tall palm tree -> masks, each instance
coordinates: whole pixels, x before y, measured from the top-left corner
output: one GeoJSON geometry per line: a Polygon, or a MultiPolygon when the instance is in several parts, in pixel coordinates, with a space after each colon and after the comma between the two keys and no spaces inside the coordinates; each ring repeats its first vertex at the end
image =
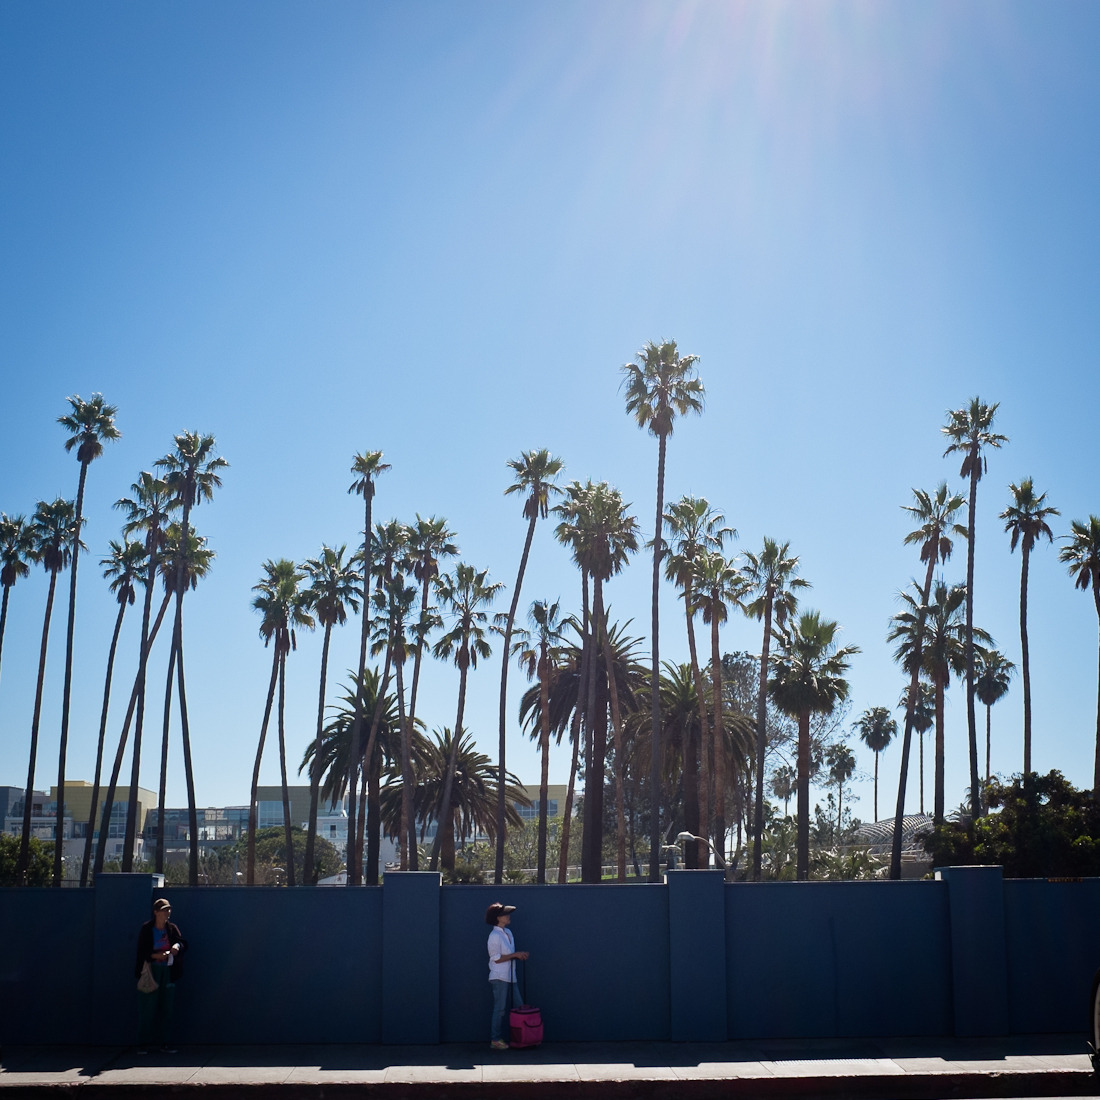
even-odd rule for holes
{"type": "MultiPolygon", "coordinates": [[[[318,557],[307,559],[301,567],[309,584],[305,593],[308,606],[314,611],[318,622],[324,629],[320,675],[317,724],[315,742],[317,755],[320,756],[323,733],[328,664],[332,630],[335,625],[343,625],[346,621],[349,607],[353,613],[358,610],[357,585],[359,578],[358,571],[351,563],[345,562],[346,544],[334,549],[323,544],[318,557]]],[[[307,877],[307,884],[312,884],[311,871],[314,866],[314,853],[317,825],[319,790],[319,776],[310,773],[310,805],[303,864],[307,877]]]]}
{"type": "Polygon", "coordinates": [[[309,601],[300,586],[305,576],[292,561],[285,559],[268,560],[262,565],[263,577],[252,589],[259,594],[252,600],[252,606],[261,616],[259,631],[266,647],[274,642],[272,668],[253,772],[249,808],[246,878],[247,885],[255,884],[255,841],[257,829],[257,804],[260,766],[277,684],[279,688],[278,716],[285,841],[287,854],[287,881],[289,886],[294,886],[293,849],[285,758],[284,717],[285,683],[285,663],[287,654],[296,647],[296,630],[313,629],[315,624],[307,609],[309,601]]]}
{"type": "Polygon", "coordinates": [[[560,617],[558,601],[534,601],[529,612],[530,630],[521,628],[517,630],[513,650],[526,670],[529,679],[538,679],[540,694],[540,720],[538,728],[541,765],[540,777],[536,880],[538,884],[546,883],[546,863],[548,832],[548,794],[550,727],[549,701],[550,683],[555,674],[559,648],[564,640],[564,622],[560,617]]]}
{"type": "Polygon", "coordinates": [[[897,724],[886,707],[878,706],[866,710],[855,724],[855,730],[861,739],[874,754],[875,767],[874,772],[874,820],[878,822],[878,789],[879,755],[891,742],[897,733],[897,724]]]}
{"type": "MultiPolygon", "coordinates": [[[[685,606],[690,665],[702,721],[701,729],[706,730],[706,698],[698,656],[694,627],[695,609],[692,596],[695,565],[700,555],[713,551],[721,552],[726,536],[736,536],[736,531],[723,525],[724,515],[712,510],[705,498],[686,495],[664,512],[664,520],[670,528],[669,550],[665,567],[666,579],[674,582],[681,590],[685,606]]],[[[688,823],[688,831],[701,832],[699,822],[709,822],[709,769],[707,765],[707,753],[704,749],[699,755],[698,777],[685,775],[685,796],[690,799],[689,788],[696,787],[697,815],[696,828],[688,823]]],[[[704,839],[686,850],[686,863],[689,868],[708,861],[708,850],[704,839]]]]}
{"type": "Polygon", "coordinates": [[[0,512],[0,584],[3,588],[2,604],[0,604],[0,657],[2,653],[10,591],[18,579],[28,576],[33,553],[34,541],[31,527],[22,515],[10,517],[0,512]]]}
{"type": "MultiPolygon", "coordinates": [[[[703,621],[710,626],[711,644],[711,737],[714,759],[715,807],[715,844],[722,861],[726,863],[726,837],[725,792],[727,784],[723,746],[722,703],[722,665],[719,638],[719,626],[727,620],[730,607],[740,607],[742,597],[748,592],[748,583],[736,567],[719,552],[710,552],[702,555],[696,560],[693,601],[702,614],[703,621]]],[[[740,790],[738,783],[738,821],[742,820],[740,790]]]]}
{"type": "MultiPolygon", "coordinates": [[[[372,579],[372,509],[376,478],[391,467],[382,461],[383,451],[367,451],[354,455],[351,470],[355,478],[347,491],[364,497],[364,512],[363,541],[361,551],[362,577],[361,607],[362,611],[359,662],[357,668],[357,681],[364,682],[370,634],[370,587],[372,579]]],[[[349,886],[359,885],[362,874],[362,860],[356,845],[356,795],[359,752],[352,751],[349,761],[349,784],[347,881],[349,886]]],[[[352,734],[352,745],[358,747],[361,743],[364,713],[357,711],[352,734]]]]}
{"type": "Polygon", "coordinates": [[[514,474],[514,482],[504,490],[505,495],[521,494],[523,499],[523,515],[527,522],[527,530],[516,581],[503,633],[501,682],[498,717],[498,739],[497,816],[494,881],[498,885],[503,882],[504,850],[506,836],[505,801],[507,690],[508,671],[511,654],[511,638],[527,563],[538,519],[547,517],[552,496],[561,492],[554,480],[565,466],[561,459],[551,455],[547,449],[523,452],[518,459],[509,460],[508,464],[514,474]]]}
{"type": "Polygon", "coordinates": [[[843,821],[843,794],[844,786],[854,774],[856,763],[854,755],[849,747],[840,741],[827,747],[825,755],[825,763],[828,770],[829,783],[838,789],[836,839],[839,844],[842,835],[843,821]]]}
{"type": "MultiPolygon", "coordinates": [[[[489,659],[491,648],[486,636],[489,630],[487,609],[504,586],[500,583],[489,581],[488,569],[479,571],[467,563],[458,563],[452,572],[440,575],[436,581],[437,593],[451,620],[451,627],[435,644],[432,654],[439,659],[452,659],[459,672],[459,690],[454,735],[448,743],[451,751],[442,780],[437,831],[431,857],[430,870],[436,870],[447,824],[451,819],[451,801],[458,751],[465,733],[464,716],[469,669],[476,668],[479,659],[489,659]]],[[[498,804],[496,826],[500,822],[498,804]]]]}
{"type": "MultiPolygon", "coordinates": [[[[51,502],[39,501],[31,521],[34,561],[42,565],[50,577],[40,650],[35,700],[32,722],[28,775],[24,801],[22,833],[17,866],[17,880],[21,881],[28,868],[34,781],[49,631],[58,573],[67,568],[75,550],[82,549],[73,502],[58,498],[51,502]]],[[[63,834],[59,830],[56,837],[56,847],[61,848],[63,834]]],[[[64,802],[63,788],[57,795],[59,802],[64,802]]]]}
{"type": "Polygon", "coordinates": [[[990,761],[991,749],[991,706],[1001,699],[1008,691],[1015,666],[1004,654],[995,649],[980,647],[978,651],[977,679],[975,687],[977,698],[986,708],[986,755],[985,784],[988,788],[991,777],[990,761]]]}
{"type": "MultiPolygon", "coordinates": [[[[1100,516],[1090,515],[1088,522],[1073,520],[1068,544],[1059,551],[1059,560],[1066,564],[1077,588],[1087,592],[1091,587],[1098,618],[1100,622],[1100,516]]],[[[1097,709],[1093,797],[1095,801],[1100,801],[1100,662],[1098,664],[1097,709]]]]}
{"type": "MultiPolygon", "coordinates": [[[[933,685],[923,678],[918,685],[917,698],[912,714],[912,730],[918,734],[919,742],[919,813],[924,814],[925,810],[924,787],[924,734],[933,728],[935,712],[935,690],[933,685]]],[[[904,715],[909,710],[910,690],[906,685],[899,699],[898,706],[904,715]]]]}
{"type": "MultiPolygon", "coordinates": [[[[101,394],[95,393],[88,402],[75,395],[67,398],[72,410],[58,419],[58,423],[70,433],[65,442],[65,450],[70,453],[75,447],[80,468],[75,508],[75,529],[79,533],[83,525],[83,504],[88,466],[103,453],[103,442],[117,439],[121,436],[113,421],[118,409],[106,403],[101,394]]],[[[71,566],[59,754],[56,819],[56,837],[61,838],[63,829],[66,764],[71,698],[72,666],[79,552],[71,554],[71,566]]],[[[62,872],[62,845],[58,841],[54,849],[53,885],[60,888],[62,872]]]]}
{"type": "Polygon", "coordinates": [[[81,888],[87,884],[92,862],[93,838],[96,826],[102,765],[114,664],[118,641],[126,609],[135,603],[137,584],[144,582],[147,563],[145,548],[141,542],[125,539],[121,543],[115,540],[109,541],[110,553],[99,561],[119,606],[108,654],[89,817],[80,877],[81,888]]]}
{"type": "MultiPolygon", "coordinates": [[[[220,471],[229,466],[225,459],[215,455],[216,441],[214,436],[191,431],[178,434],[174,437],[175,449],[155,463],[164,471],[164,479],[181,503],[182,509],[180,544],[186,547],[189,542],[191,508],[211,499],[215,490],[221,486],[220,471]]],[[[165,740],[169,723],[171,682],[173,674],[173,655],[179,701],[189,824],[189,883],[197,886],[199,873],[197,817],[186,694],[182,638],[182,600],[187,586],[184,582],[185,565],[182,560],[177,565],[177,578],[175,588],[175,612],[164,717],[165,740]]],[[[288,879],[293,878],[293,869],[288,862],[288,879]]]]}
{"type": "Polygon", "coordinates": [[[784,817],[789,816],[789,800],[792,794],[796,793],[797,785],[797,772],[787,764],[782,764],[773,771],[770,783],[772,793],[778,798],[782,799],[784,803],[784,817]]]}
{"type": "Polygon", "coordinates": [[[768,684],[769,693],[780,710],[798,721],[797,858],[797,878],[807,880],[809,868],[809,840],[810,718],[813,713],[830,713],[837,703],[847,698],[849,687],[846,677],[851,656],[859,652],[856,646],[838,647],[834,641],[840,626],[834,621],[823,619],[817,611],[803,611],[794,622],[775,630],[778,648],[770,657],[771,675],[768,684]]]}
{"type": "Polygon", "coordinates": [[[762,846],[764,826],[764,787],[766,744],[766,713],[771,639],[775,628],[783,629],[787,620],[797,609],[797,590],[811,587],[810,582],[797,576],[799,557],[789,555],[789,542],[780,543],[766,536],[760,555],[746,551],[743,572],[749,594],[755,594],[755,598],[745,605],[745,613],[750,617],[763,620],[763,630],[756,717],[756,771],[753,840],[753,880],[759,882],[762,872],[762,846]]]}
{"type": "MultiPolygon", "coordinates": [[[[192,589],[207,575],[216,556],[206,545],[206,539],[192,531],[186,547],[181,546],[179,525],[171,522],[164,530],[155,531],[153,526],[157,519],[154,508],[150,507],[148,518],[149,527],[146,531],[139,515],[137,530],[145,532],[147,548],[151,532],[158,549],[153,574],[159,573],[164,589],[164,596],[156,615],[149,627],[143,649],[147,659],[171,603],[176,581],[176,567],[179,555],[183,553],[186,567],[185,582],[192,589]]],[[[94,863],[94,874],[100,873],[103,867],[109,830],[109,825],[131,725],[144,684],[139,662],[139,676],[135,677],[120,735],[111,776],[107,790],[94,863]]],[[[157,835],[164,834],[164,817],[158,812],[157,835]]],[[[149,568],[146,564],[143,581],[148,585],[149,568]]],[[[174,499],[165,494],[170,507],[174,505],[174,499]]],[[[162,513],[160,521],[166,519],[162,513]]],[[[162,775],[166,774],[162,765],[162,775]]]]}
{"type": "Polygon", "coordinates": [[[659,598],[660,564],[663,553],[662,532],[667,441],[673,432],[676,418],[691,413],[701,414],[706,393],[702,382],[696,375],[697,355],[680,356],[675,340],[658,343],[650,342],[636,354],[634,362],[623,365],[627,414],[658,439],[658,457],[651,602],[651,736],[653,740],[651,782],[653,805],[651,828],[650,881],[659,881],[661,832],[660,825],[660,790],[659,759],[660,717],[659,598]]]}
{"type": "Polygon", "coordinates": [[[1030,477],[1009,486],[1013,499],[1013,504],[999,515],[1005,522],[1005,531],[1010,534],[1010,550],[1014,552],[1019,542],[1021,551],[1020,623],[1024,718],[1023,770],[1025,775],[1031,772],[1032,725],[1029,650],[1027,624],[1029,559],[1031,551],[1044,534],[1049,542],[1053,542],[1053,533],[1047,521],[1050,517],[1060,515],[1058,509],[1045,505],[1046,493],[1035,495],[1033,481],[1030,477]]]}
{"type": "MultiPolygon", "coordinates": [[[[949,560],[953,549],[952,535],[968,537],[967,530],[954,520],[965,501],[961,494],[950,494],[945,481],[937,489],[934,496],[923,490],[913,490],[915,504],[901,506],[918,525],[904,537],[904,545],[919,545],[920,558],[927,566],[919,603],[920,612],[914,626],[913,651],[906,668],[911,674],[902,743],[901,764],[892,841],[890,879],[900,879],[905,800],[912,735],[916,723],[920,678],[923,666],[920,651],[923,644],[924,610],[930,603],[934,569],[937,564],[949,560]]],[[[921,745],[921,804],[923,813],[923,735],[921,745]]]]}
{"type": "MultiPolygon", "coordinates": [[[[605,482],[588,486],[578,518],[580,541],[578,549],[583,570],[593,581],[593,616],[597,650],[603,658],[606,670],[612,664],[607,615],[603,597],[604,584],[623,569],[631,553],[637,552],[639,529],[636,519],[627,513],[628,506],[618,490],[605,482]]],[[[622,767],[615,768],[615,786],[617,833],[617,873],[620,881],[625,881],[626,867],[625,849],[626,837],[625,806],[622,767]]],[[[607,676],[606,683],[610,705],[616,758],[620,762],[624,759],[621,705],[615,676],[607,676]]],[[[593,769],[592,781],[603,785],[602,754],[593,769]]],[[[599,863],[599,851],[592,843],[590,865],[599,863]]],[[[654,791],[654,814],[659,803],[654,791]]],[[[594,745],[594,758],[601,749],[594,745]]],[[[659,734],[655,746],[660,743],[659,734]]]]}
{"type": "Polygon", "coordinates": [[[969,480],[966,599],[966,658],[967,716],[970,757],[971,811],[975,819],[981,814],[975,703],[974,624],[974,576],[977,490],[978,482],[987,468],[986,449],[999,448],[1008,441],[1008,437],[991,431],[998,404],[986,405],[976,395],[968,405],[947,413],[948,420],[941,430],[950,442],[943,455],[962,454],[960,476],[969,480]]]}

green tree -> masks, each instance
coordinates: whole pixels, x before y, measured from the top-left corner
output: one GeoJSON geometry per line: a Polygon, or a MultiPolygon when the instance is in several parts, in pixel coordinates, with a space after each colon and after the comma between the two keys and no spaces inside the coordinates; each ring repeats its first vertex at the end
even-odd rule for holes
{"type": "Polygon", "coordinates": [[[507,691],[507,680],[511,651],[511,640],[525,572],[538,518],[547,518],[552,496],[561,492],[554,480],[564,467],[563,461],[543,450],[523,452],[518,459],[509,460],[508,464],[514,474],[514,482],[504,490],[505,495],[519,493],[523,499],[523,515],[527,522],[527,531],[516,580],[503,633],[501,681],[498,717],[498,742],[497,817],[494,882],[501,885],[503,878],[506,831],[505,806],[507,691]]]}
{"type": "MultiPolygon", "coordinates": [[[[301,568],[309,582],[305,595],[308,607],[315,612],[317,621],[324,629],[320,675],[317,722],[315,739],[316,753],[320,753],[323,730],[328,664],[333,626],[345,624],[349,608],[353,613],[358,610],[357,593],[358,571],[351,563],[345,562],[346,544],[334,549],[323,544],[318,557],[307,559],[301,568]]],[[[319,776],[310,773],[310,804],[303,865],[311,868],[314,864],[314,849],[316,836],[319,792],[319,776]]]]}
{"type": "MultiPolygon", "coordinates": [[[[163,479],[180,503],[182,509],[180,546],[187,547],[190,535],[190,514],[193,507],[211,499],[215,490],[221,486],[220,472],[230,464],[224,459],[213,454],[216,446],[215,436],[191,431],[178,434],[174,438],[175,448],[155,463],[163,472],[163,479]]],[[[182,632],[182,603],[186,588],[185,577],[186,564],[182,557],[176,564],[174,624],[165,698],[163,740],[167,745],[172,679],[175,673],[179,702],[184,766],[188,805],[189,835],[189,883],[198,885],[198,829],[185,680],[182,632]]],[[[162,752],[162,770],[166,765],[167,750],[162,752]]],[[[163,851],[158,835],[158,854],[163,851]]]]}
{"type": "MultiPolygon", "coordinates": [[[[927,565],[919,606],[923,609],[930,603],[934,569],[937,564],[948,560],[953,550],[952,534],[967,537],[966,529],[955,522],[955,517],[965,501],[960,494],[950,494],[944,481],[932,496],[923,490],[913,490],[915,504],[902,506],[918,525],[904,537],[904,545],[919,545],[920,559],[927,565]]],[[[922,610],[913,624],[911,661],[906,665],[910,680],[902,745],[902,755],[891,852],[890,879],[900,880],[905,797],[912,735],[920,690],[919,685],[922,666],[921,649],[923,644],[924,614],[922,610]]],[[[923,735],[921,741],[921,805],[923,814],[923,735]]]]}
{"type": "Polygon", "coordinates": [[[825,759],[829,784],[837,788],[837,818],[836,835],[839,840],[842,835],[844,785],[851,779],[855,772],[856,763],[854,755],[849,747],[842,742],[832,743],[826,750],[825,759]]]}
{"type": "Polygon", "coordinates": [[[1035,495],[1033,481],[1030,477],[1009,486],[1014,501],[999,517],[1005,521],[1005,531],[1010,534],[1010,550],[1014,551],[1019,543],[1021,551],[1020,623],[1024,718],[1023,771],[1031,772],[1032,726],[1031,691],[1027,621],[1029,560],[1031,551],[1042,536],[1046,536],[1049,542],[1053,542],[1053,533],[1047,522],[1049,518],[1060,514],[1058,510],[1045,504],[1046,493],[1035,495]]]}
{"type": "Polygon", "coordinates": [[[517,629],[513,650],[526,670],[529,679],[537,678],[540,691],[540,720],[538,730],[541,766],[540,776],[536,882],[543,885],[546,881],[548,829],[548,794],[550,727],[549,700],[550,682],[554,675],[559,646],[564,641],[563,622],[559,615],[559,602],[535,601],[529,611],[530,630],[517,629]]]}
{"type": "Polygon", "coordinates": [[[86,886],[92,863],[93,838],[96,826],[102,766],[114,665],[118,641],[126,609],[135,603],[137,584],[143,583],[147,566],[145,547],[139,541],[124,539],[122,543],[112,539],[109,544],[110,553],[99,561],[119,606],[108,654],[89,817],[80,877],[80,887],[86,886]]]}
{"type": "Polygon", "coordinates": [[[672,434],[677,417],[702,413],[705,395],[703,383],[696,375],[697,355],[680,356],[675,340],[658,343],[650,342],[635,356],[635,361],[623,365],[627,412],[641,428],[645,428],[658,439],[658,457],[651,602],[651,736],[655,742],[652,752],[651,794],[654,804],[651,826],[650,881],[659,881],[661,831],[660,826],[659,746],[660,728],[659,588],[661,559],[664,552],[662,532],[667,441],[672,434]]]}
{"type": "Polygon", "coordinates": [[[10,591],[18,579],[28,576],[33,555],[33,536],[31,527],[23,515],[12,517],[0,512],[0,584],[3,588],[2,604],[0,604],[0,657],[2,653],[10,591]]]}
{"type": "Polygon", "coordinates": [[[975,703],[974,622],[974,588],[977,485],[987,467],[986,450],[1000,448],[1009,438],[991,431],[998,404],[986,405],[976,395],[968,405],[947,413],[948,420],[941,430],[950,442],[943,455],[958,454],[962,456],[960,476],[969,481],[967,552],[965,661],[966,667],[968,733],[970,758],[971,812],[975,818],[981,814],[975,703]]]}
{"type": "MultiPolygon", "coordinates": [[[[28,775],[25,794],[21,840],[17,872],[23,876],[29,869],[33,791],[49,631],[58,574],[69,565],[74,550],[82,549],[73,502],[58,498],[51,502],[39,501],[31,522],[34,561],[43,566],[50,578],[41,640],[35,700],[32,722],[28,775]]],[[[64,794],[62,790],[58,792],[58,801],[63,801],[64,794]]]]}
{"type": "MultiPolygon", "coordinates": [[[[665,512],[664,519],[670,529],[670,544],[665,566],[665,577],[680,587],[685,609],[690,665],[700,712],[705,716],[706,702],[694,628],[694,620],[697,609],[693,599],[694,575],[698,559],[706,553],[721,552],[726,536],[736,537],[736,531],[724,525],[724,515],[712,510],[706,499],[685,495],[665,512]]],[[[689,819],[688,830],[699,835],[701,822],[710,821],[708,752],[699,752],[698,774],[685,773],[685,798],[696,805],[692,814],[694,826],[689,819]]],[[[709,853],[705,840],[686,850],[686,864],[690,869],[708,861],[709,853]]],[[[689,751],[688,758],[694,758],[694,751],[689,751]]]]}
{"type": "Polygon", "coordinates": [[[748,588],[746,595],[751,594],[756,597],[744,606],[745,613],[750,617],[763,620],[763,636],[759,672],[760,676],[756,712],[756,774],[753,837],[753,880],[760,880],[762,873],[764,813],[764,785],[766,748],[768,679],[770,663],[770,643],[776,628],[782,630],[797,608],[796,590],[811,587],[810,582],[797,576],[798,558],[789,554],[789,542],[780,543],[766,537],[760,555],[746,552],[743,572],[748,588]]]}
{"type": "Polygon", "coordinates": [[[14,836],[0,832],[0,887],[11,887],[23,885],[43,887],[51,883],[53,857],[52,853],[53,845],[47,844],[35,836],[29,840],[27,869],[20,873],[18,857],[20,840],[14,836]]]}
{"type": "MultiPolygon", "coordinates": [[[[1071,525],[1070,542],[1059,551],[1059,560],[1067,565],[1076,587],[1084,591],[1091,589],[1098,618],[1100,623],[1100,516],[1090,515],[1088,522],[1074,520],[1071,525]]],[[[1098,661],[1097,710],[1094,767],[1093,797],[1100,802],[1100,661],[1098,661]]]]}
{"type": "Polygon", "coordinates": [[[776,768],[772,775],[771,782],[771,789],[773,794],[784,801],[784,817],[789,816],[789,799],[797,790],[797,773],[790,765],[784,764],[776,768]]]}
{"type": "Polygon", "coordinates": [[[992,705],[998,701],[1007,693],[1015,666],[1004,654],[994,649],[979,647],[977,653],[977,676],[975,688],[978,700],[986,707],[986,758],[985,781],[987,787],[990,781],[991,715],[992,705]]]}
{"type": "Polygon", "coordinates": [[[260,878],[259,885],[292,885],[296,882],[313,882],[336,874],[341,870],[342,862],[338,851],[326,838],[318,836],[315,840],[314,859],[312,864],[305,860],[305,848],[306,830],[293,824],[289,829],[277,826],[261,829],[222,851],[221,861],[229,865],[240,856],[242,843],[246,852],[252,851],[255,865],[267,868],[273,874],[260,878]],[[288,851],[293,854],[291,863],[287,859],[288,851]],[[279,872],[285,871],[285,884],[279,872]]]}
{"type": "MultiPolygon", "coordinates": [[[[357,682],[362,683],[365,675],[370,635],[370,589],[373,573],[372,550],[372,510],[376,478],[391,467],[382,462],[383,451],[366,451],[354,455],[351,469],[354,479],[347,492],[362,495],[364,502],[363,540],[360,557],[362,568],[362,589],[360,602],[362,610],[359,660],[357,668],[357,682]]],[[[347,863],[348,871],[347,882],[350,887],[361,882],[363,860],[357,847],[356,794],[360,752],[354,751],[349,755],[348,858],[347,863]]],[[[356,713],[352,734],[352,745],[357,750],[361,742],[365,714],[360,711],[356,713]]]]}
{"type": "Polygon", "coordinates": [[[856,724],[855,729],[861,739],[874,754],[875,767],[874,772],[874,820],[878,822],[878,791],[879,755],[891,742],[897,733],[897,724],[886,707],[871,707],[863,713],[856,724]]]}
{"type": "MultiPolygon", "coordinates": [[[[488,659],[492,649],[487,639],[489,606],[503,588],[503,584],[489,581],[488,570],[478,571],[468,563],[458,563],[452,573],[446,573],[437,578],[436,586],[439,597],[451,620],[450,628],[435,645],[433,652],[438,659],[452,659],[459,672],[459,691],[454,734],[447,743],[451,752],[443,776],[437,818],[439,825],[429,867],[435,871],[442,844],[452,843],[452,866],[453,862],[453,839],[445,836],[444,823],[452,821],[451,802],[457,765],[457,756],[465,734],[464,716],[469,669],[476,668],[479,659],[488,659]]],[[[496,828],[500,827],[498,804],[496,828]]]]}
{"type": "Polygon", "coordinates": [[[779,649],[770,656],[771,674],[767,688],[780,710],[798,721],[798,766],[797,814],[798,818],[797,878],[804,881],[809,874],[809,846],[810,718],[813,713],[829,713],[840,702],[847,698],[849,686],[845,677],[851,656],[859,652],[856,646],[837,647],[834,639],[840,627],[835,621],[823,619],[817,611],[804,611],[795,621],[775,631],[779,649]]]}
{"type": "MultiPolygon", "coordinates": [[[[259,631],[266,647],[273,642],[272,668],[254,766],[250,793],[246,877],[249,886],[255,883],[258,784],[261,761],[277,685],[279,690],[278,723],[282,789],[284,838],[286,851],[293,851],[285,755],[285,665],[287,653],[296,648],[296,633],[298,629],[314,629],[314,619],[308,612],[308,598],[300,586],[305,576],[292,561],[285,559],[268,560],[262,565],[263,577],[252,589],[259,594],[252,600],[252,606],[261,616],[259,631]]],[[[294,860],[286,864],[288,885],[295,885],[294,860]]]]}
{"type": "MultiPolygon", "coordinates": [[[[78,536],[83,526],[83,506],[88,466],[103,453],[103,442],[117,439],[121,436],[113,421],[118,409],[106,403],[101,394],[95,393],[88,402],[75,395],[67,398],[71,408],[69,413],[58,418],[58,422],[70,434],[64,443],[67,453],[75,449],[80,468],[75,506],[74,528],[78,536]]],[[[71,559],[70,581],[58,770],[56,821],[55,836],[63,836],[66,765],[71,699],[72,669],[79,547],[76,543],[71,559]]],[[[54,848],[53,885],[60,888],[62,876],[62,846],[59,842],[54,848]]]]}

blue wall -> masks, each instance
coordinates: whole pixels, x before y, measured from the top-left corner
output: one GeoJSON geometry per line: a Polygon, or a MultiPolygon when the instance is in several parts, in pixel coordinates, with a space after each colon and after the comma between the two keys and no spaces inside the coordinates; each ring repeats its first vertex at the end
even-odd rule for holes
{"type": "MultiPolygon", "coordinates": [[[[173,916],[191,945],[177,996],[175,1039],[184,1043],[416,1043],[484,1041],[489,1032],[485,908],[496,899],[518,906],[512,925],[519,949],[532,952],[523,974],[528,1001],[543,1008],[547,1041],[681,1040],[839,1036],[967,1035],[1085,1031],[1090,979],[1100,963],[1100,882],[1002,881],[999,868],[948,868],[926,882],[725,884],[719,872],[677,870],[660,885],[441,886],[438,874],[388,874],[381,889],[172,888],[173,916]]],[[[133,959],[137,933],[159,891],[154,875],[103,875],[94,890],[0,889],[0,1042],[129,1044],[136,1029],[133,959]],[[65,1013],[53,1008],[61,991],[65,1013]]]]}

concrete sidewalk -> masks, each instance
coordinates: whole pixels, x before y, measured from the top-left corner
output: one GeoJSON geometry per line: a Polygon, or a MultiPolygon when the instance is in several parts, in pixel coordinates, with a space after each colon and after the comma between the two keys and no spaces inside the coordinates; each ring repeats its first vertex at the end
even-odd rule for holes
{"type": "Polygon", "coordinates": [[[374,1096],[391,1100],[449,1097],[472,1100],[524,1097],[564,1100],[625,1098],[798,1097],[918,1098],[943,1097],[1100,1096],[1100,1078],[1094,1075],[1082,1035],[1042,1036],[967,1041],[946,1039],[755,1041],[696,1044],[691,1043],[549,1044],[539,1049],[493,1053],[483,1044],[385,1047],[376,1045],[183,1047],[175,1054],[139,1055],[134,1048],[5,1047],[0,1058],[0,1087],[3,1097],[73,1095],[79,1090],[137,1098],[188,1094],[207,1100],[241,1096],[284,1100],[374,1096]]]}

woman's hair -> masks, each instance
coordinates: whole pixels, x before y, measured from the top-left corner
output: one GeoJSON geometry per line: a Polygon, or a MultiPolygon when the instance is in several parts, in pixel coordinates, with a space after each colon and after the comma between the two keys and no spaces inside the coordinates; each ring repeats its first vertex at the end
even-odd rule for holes
{"type": "Polygon", "coordinates": [[[515,906],[507,905],[497,902],[490,905],[487,909],[485,915],[486,924],[493,926],[497,925],[499,917],[503,915],[510,914],[515,911],[515,906]]]}

